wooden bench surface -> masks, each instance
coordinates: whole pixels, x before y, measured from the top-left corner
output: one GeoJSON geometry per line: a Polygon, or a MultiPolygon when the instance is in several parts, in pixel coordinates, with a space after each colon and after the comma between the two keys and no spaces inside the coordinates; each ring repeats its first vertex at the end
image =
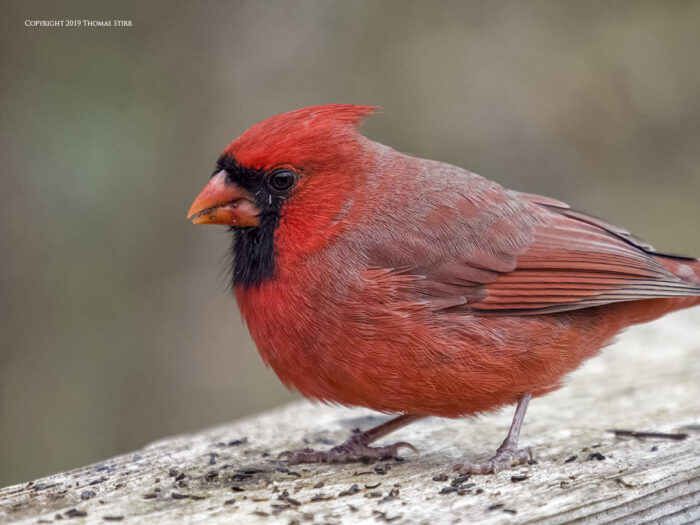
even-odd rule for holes
{"type": "Polygon", "coordinates": [[[532,402],[521,435],[521,443],[531,445],[537,463],[493,475],[457,480],[450,467],[464,458],[486,457],[495,450],[507,431],[514,408],[476,419],[450,420],[431,418],[414,424],[389,437],[412,442],[420,451],[418,455],[407,450],[402,461],[386,461],[363,464],[285,466],[274,461],[279,451],[304,446],[326,447],[342,442],[355,427],[365,429],[386,419],[367,410],[311,405],[304,400],[218,427],[154,442],[140,450],[92,465],[0,490],[0,523],[217,523],[269,524],[354,523],[639,523],[656,520],[662,523],[688,523],[700,520],[700,309],[695,308],[628,331],[620,340],[571,376],[562,390],[532,402]],[[686,440],[616,436],[610,429],[688,434],[686,440]]]}

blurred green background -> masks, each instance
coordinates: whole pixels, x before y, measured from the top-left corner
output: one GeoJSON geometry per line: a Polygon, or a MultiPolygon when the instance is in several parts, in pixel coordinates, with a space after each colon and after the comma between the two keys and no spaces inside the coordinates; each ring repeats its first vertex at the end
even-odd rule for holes
{"type": "Polygon", "coordinates": [[[2,144],[0,277],[0,486],[23,481],[134,449],[154,439],[211,425],[278,404],[292,397],[261,363],[227,290],[223,260],[231,241],[223,228],[191,227],[184,215],[226,144],[250,125],[272,114],[308,105],[335,102],[378,104],[384,109],[364,127],[369,136],[405,152],[458,164],[516,189],[546,194],[625,226],[663,250],[700,255],[700,1],[543,2],[290,1],[90,2],[3,1],[0,39],[2,144]],[[29,28],[25,19],[132,20],[134,28],[29,28]]]}

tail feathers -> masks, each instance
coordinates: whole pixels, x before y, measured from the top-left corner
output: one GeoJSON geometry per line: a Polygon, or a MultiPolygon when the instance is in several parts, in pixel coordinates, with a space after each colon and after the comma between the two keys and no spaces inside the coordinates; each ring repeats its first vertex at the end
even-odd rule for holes
{"type": "Polygon", "coordinates": [[[700,260],[688,258],[662,255],[660,255],[655,258],[663,264],[672,273],[684,281],[690,283],[695,284],[700,288],[700,260]]]}
{"type": "Polygon", "coordinates": [[[656,258],[663,264],[675,275],[683,281],[697,286],[697,292],[693,293],[689,293],[687,297],[677,299],[675,304],[678,305],[672,310],[685,308],[700,304],[700,260],[696,259],[663,255],[656,258]]]}
{"type": "Polygon", "coordinates": [[[641,323],[653,320],[673,311],[700,305],[700,260],[682,257],[654,254],[655,258],[660,262],[672,273],[684,282],[694,286],[689,287],[687,296],[674,298],[665,298],[631,302],[626,305],[629,323],[641,323]]]}

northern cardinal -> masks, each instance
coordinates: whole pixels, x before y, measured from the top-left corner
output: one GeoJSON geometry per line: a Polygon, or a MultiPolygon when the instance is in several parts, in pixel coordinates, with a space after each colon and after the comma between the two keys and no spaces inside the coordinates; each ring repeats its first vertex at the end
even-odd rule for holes
{"type": "Polygon", "coordinates": [[[336,104],[305,108],[274,116],[251,127],[225,149],[208,184],[193,203],[188,215],[193,223],[230,225],[234,234],[233,287],[241,314],[266,364],[271,366],[283,383],[311,399],[370,408],[399,416],[326,452],[306,448],[281,454],[291,463],[348,461],[364,458],[394,457],[408,442],[370,448],[370,443],[396,429],[425,416],[459,417],[473,415],[518,403],[508,436],[491,459],[455,466],[462,473],[494,473],[527,460],[530,449],[517,447],[519,431],[530,399],[558,388],[563,377],[596,353],[624,328],[700,302],[700,260],[660,253],[625,230],[579,212],[554,199],[510,190],[459,167],[406,155],[363,137],[356,128],[376,107],[336,104]]]}

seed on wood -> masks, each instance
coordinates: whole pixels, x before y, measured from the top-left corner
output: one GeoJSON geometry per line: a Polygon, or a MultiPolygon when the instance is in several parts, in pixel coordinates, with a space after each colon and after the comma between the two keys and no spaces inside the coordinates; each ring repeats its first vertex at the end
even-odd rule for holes
{"type": "Polygon", "coordinates": [[[391,522],[395,520],[402,518],[402,514],[398,514],[394,516],[389,517],[386,512],[382,512],[377,510],[373,510],[373,513],[377,518],[386,522],[391,522]]]}
{"type": "Polygon", "coordinates": [[[592,453],[587,456],[586,461],[597,460],[597,461],[601,461],[606,459],[606,457],[600,453],[596,452],[592,453]]]}
{"type": "Polygon", "coordinates": [[[470,489],[476,485],[475,483],[468,483],[463,485],[458,488],[458,494],[460,495],[464,495],[471,492],[472,491],[468,489],[470,489]]]}
{"type": "Polygon", "coordinates": [[[108,478],[104,476],[103,476],[98,479],[93,480],[90,482],[89,483],[90,486],[93,486],[101,483],[107,480],[108,478]]]}
{"type": "Polygon", "coordinates": [[[288,496],[288,495],[286,496],[282,496],[278,497],[278,499],[294,506],[300,506],[301,504],[302,503],[295,499],[288,496]]]}
{"type": "Polygon", "coordinates": [[[451,486],[456,487],[463,484],[465,482],[470,479],[470,474],[465,474],[467,475],[460,476],[453,479],[451,483],[451,486]]]}
{"type": "Polygon", "coordinates": [[[339,497],[343,496],[352,495],[360,491],[359,487],[357,484],[353,484],[349,489],[343,491],[338,494],[339,497]]]}

